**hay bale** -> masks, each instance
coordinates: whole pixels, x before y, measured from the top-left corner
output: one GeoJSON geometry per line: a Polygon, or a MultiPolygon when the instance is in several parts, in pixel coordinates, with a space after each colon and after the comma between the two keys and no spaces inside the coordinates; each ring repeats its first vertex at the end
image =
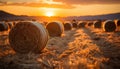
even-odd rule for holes
{"type": "Polygon", "coordinates": [[[29,52],[37,53],[44,49],[47,43],[48,39],[48,34],[46,28],[45,30],[45,26],[44,28],[40,23],[34,22],[20,22],[16,24],[15,27],[13,27],[9,33],[9,42],[11,47],[17,52],[22,54],[25,53],[31,53],[29,52]]]}
{"type": "Polygon", "coordinates": [[[88,21],[87,26],[92,26],[93,24],[93,22],[89,22],[88,21]]]}
{"type": "Polygon", "coordinates": [[[49,35],[54,37],[55,36],[61,36],[62,35],[64,31],[64,27],[62,23],[56,22],[50,22],[50,24],[49,22],[46,26],[47,31],[48,29],[49,35]]]}
{"type": "Polygon", "coordinates": [[[106,32],[112,32],[116,30],[116,25],[114,21],[108,20],[104,22],[103,26],[103,30],[106,32]]]}
{"type": "Polygon", "coordinates": [[[14,21],[13,24],[13,26],[15,26],[17,22],[14,21]]]}
{"type": "Polygon", "coordinates": [[[10,29],[14,26],[12,22],[9,22],[7,23],[10,29]]]}
{"type": "Polygon", "coordinates": [[[115,23],[117,27],[117,31],[120,31],[120,20],[115,20],[115,23]]]}
{"type": "Polygon", "coordinates": [[[4,22],[0,22],[0,32],[7,31],[8,29],[8,25],[4,22]]]}
{"type": "Polygon", "coordinates": [[[72,23],[73,28],[77,28],[78,27],[77,23],[72,23]]]}
{"type": "Polygon", "coordinates": [[[120,20],[116,20],[115,22],[117,26],[120,26],[120,20]]]}
{"type": "Polygon", "coordinates": [[[67,30],[71,30],[73,26],[72,25],[71,23],[65,23],[64,25],[64,29],[67,30]]]}
{"type": "Polygon", "coordinates": [[[77,28],[78,27],[77,23],[79,23],[74,19],[73,18],[72,23],[73,28],[77,28]]]}
{"type": "Polygon", "coordinates": [[[85,27],[86,23],[87,22],[81,22],[79,23],[78,24],[79,29],[80,28],[85,27]]]}
{"type": "Polygon", "coordinates": [[[101,28],[102,26],[102,22],[100,21],[95,21],[94,24],[94,28],[101,28]]]}

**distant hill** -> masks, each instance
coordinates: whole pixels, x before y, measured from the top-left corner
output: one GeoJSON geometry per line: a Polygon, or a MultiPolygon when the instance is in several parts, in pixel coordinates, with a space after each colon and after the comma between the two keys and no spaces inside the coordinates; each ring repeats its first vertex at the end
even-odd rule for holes
{"type": "Polygon", "coordinates": [[[12,14],[4,11],[0,10],[0,21],[2,21],[6,20],[4,21],[8,20],[6,21],[13,20],[23,20],[28,19],[26,20],[31,20],[31,18],[25,15],[18,15],[20,16],[12,14]]]}
{"type": "MultiPolygon", "coordinates": [[[[120,19],[120,13],[113,13],[111,14],[98,15],[90,16],[76,16],[62,17],[52,17],[55,21],[56,19],[60,20],[64,20],[62,21],[66,20],[70,20],[74,19],[79,20],[95,20],[99,19],[104,20],[108,19],[112,20],[116,19],[120,19]]],[[[39,16],[33,16],[19,15],[20,16],[12,14],[4,11],[0,10],[0,20],[20,20],[18,19],[23,20],[25,20],[38,19],[42,21],[45,20],[49,20],[51,18],[39,16]],[[46,18],[47,18],[48,19],[46,19],[46,18]]]]}
{"type": "Polygon", "coordinates": [[[77,17],[77,19],[86,20],[94,20],[99,19],[104,20],[108,19],[112,20],[116,19],[120,19],[120,13],[114,13],[110,14],[106,14],[102,15],[88,16],[81,16],[77,17]]]}
{"type": "Polygon", "coordinates": [[[48,20],[49,21],[50,20],[55,21],[53,20],[58,21],[56,20],[65,21],[72,21],[74,19],[78,21],[81,20],[106,20],[110,19],[108,20],[120,19],[120,13],[114,13],[110,14],[98,15],[90,16],[92,15],[86,16],[74,16],[62,17],[58,17],[46,18],[48,17],[44,18],[40,16],[39,16],[34,17],[39,20],[48,20]]]}
{"type": "Polygon", "coordinates": [[[15,15],[4,11],[0,10],[0,18],[3,17],[11,17],[15,16],[15,15]]]}

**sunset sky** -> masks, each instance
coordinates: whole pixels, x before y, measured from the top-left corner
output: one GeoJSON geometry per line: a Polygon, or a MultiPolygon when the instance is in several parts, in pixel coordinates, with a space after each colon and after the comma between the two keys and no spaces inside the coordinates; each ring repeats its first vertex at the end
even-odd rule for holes
{"type": "Polygon", "coordinates": [[[92,15],[98,15],[103,14],[116,13],[120,12],[120,0],[0,0],[0,10],[2,10],[18,15],[22,15],[37,16],[77,16],[92,15]]]}

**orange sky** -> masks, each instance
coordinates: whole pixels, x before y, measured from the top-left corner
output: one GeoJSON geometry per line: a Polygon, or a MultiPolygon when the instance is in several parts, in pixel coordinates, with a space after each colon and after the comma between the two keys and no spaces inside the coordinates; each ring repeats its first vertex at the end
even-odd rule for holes
{"type": "Polygon", "coordinates": [[[54,0],[29,0],[31,1],[27,0],[8,0],[10,1],[6,0],[0,0],[0,10],[2,10],[18,15],[22,15],[37,16],[45,16],[49,15],[53,16],[51,15],[56,16],[77,16],[92,15],[97,15],[104,14],[115,13],[120,12],[120,0],[118,0],[118,3],[117,1],[109,0],[103,1],[105,0],[85,0],[89,2],[86,2],[82,0],[56,0],[52,1],[54,0]]]}

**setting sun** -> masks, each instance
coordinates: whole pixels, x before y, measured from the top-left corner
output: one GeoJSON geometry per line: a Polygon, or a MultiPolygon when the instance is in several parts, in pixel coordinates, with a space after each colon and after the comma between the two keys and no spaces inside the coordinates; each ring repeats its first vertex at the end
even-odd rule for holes
{"type": "Polygon", "coordinates": [[[54,13],[52,12],[46,12],[46,14],[45,15],[49,17],[54,16],[54,13]]]}

